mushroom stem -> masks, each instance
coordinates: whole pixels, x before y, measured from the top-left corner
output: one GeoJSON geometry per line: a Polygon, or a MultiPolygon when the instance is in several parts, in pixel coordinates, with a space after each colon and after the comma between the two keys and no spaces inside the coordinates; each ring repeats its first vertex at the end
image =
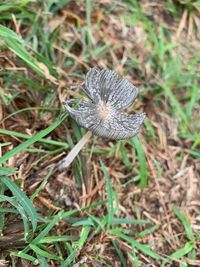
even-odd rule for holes
{"type": "Polygon", "coordinates": [[[69,153],[58,165],[58,169],[59,171],[63,171],[65,169],[72,163],[75,158],[79,153],[80,151],[89,140],[91,138],[92,134],[91,130],[90,132],[89,130],[80,140],[73,148],[69,153]]]}

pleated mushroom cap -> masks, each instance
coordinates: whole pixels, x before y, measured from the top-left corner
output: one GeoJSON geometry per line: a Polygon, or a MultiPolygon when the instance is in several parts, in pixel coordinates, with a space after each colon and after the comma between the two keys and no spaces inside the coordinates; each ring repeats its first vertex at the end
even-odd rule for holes
{"type": "Polygon", "coordinates": [[[64,101],[64,105],[67,110],[80,126],[86,128],[98,136],[109,139],[118,140],[127,139],[134,136],[138,133],[141,126],[145,118],[145,113],[137,114],[128,114],[122,111],[129,107],[135,100],[138,94],[138,89],[126,79],[121,79],[115,71],[105,69],[101,70],[92,67],[87,74],[84,88],[83,89],[89,99],[88,101],[83,101],[74,109],[70,106],[75,100],[64,101]]]}

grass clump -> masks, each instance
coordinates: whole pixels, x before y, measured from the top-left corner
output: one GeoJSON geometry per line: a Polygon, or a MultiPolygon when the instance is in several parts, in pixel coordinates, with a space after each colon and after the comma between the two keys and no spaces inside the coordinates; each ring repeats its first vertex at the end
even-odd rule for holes
{"type": "MultiPolygon", "coordinates": [[[[190,2],[196,8],[190,9],[184,1],[166,1],[159,3],[155,1],[126,1],[122,3],[115,1],[109,4],[103,1],[71,1],[21,1],[17,4],[13,1],[5,1],[0,4],[0,47],[1,51],[0,64],[0,165],[0,264],[11,266],[35,265],[42,266],[145,266],[199,266],[200,262],[198,226],[199,222],[199,152],[199,76],[198,72],[200,59],[198,44],[198,32],[196,16],[198,10],[197,1],[190,2]],[[90,67],[108,68],[113,69],[140,88],[140,96],[135,106],[140,111],[144,110],[147,115],[141,134],[128,140],[109,141],[93,136],[87,145],[69,167],[60,171],[55,167],[84,135],[86,131],[81,128],[66,114],[62,114],[62,100],[73,98],[83,98],[82,91],[70,89],[72,84],[82,83],[90,67]]],[[[131,106],[126,112],[133,111],[131,106]]]]}

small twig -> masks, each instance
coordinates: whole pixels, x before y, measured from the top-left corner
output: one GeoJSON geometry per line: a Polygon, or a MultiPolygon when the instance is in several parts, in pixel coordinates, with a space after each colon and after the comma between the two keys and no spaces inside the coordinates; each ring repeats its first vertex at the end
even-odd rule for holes
{"type": "Polygon", "coordinates": [[[180,21],[179,26],[176,32],[176,38],[178,39],[180,36],[186,24],[188,13],[186,9],[183,13],[183,14],[180,21]]]}
{"type": "Polygon", "coordinates": [[[88,131],[82,138],[73,148],[66,157],[62,160],[60,161],[62,162],[58,163],[58,169],[59,171],[63,171],[65,169],[72,163],[75,158],[79,153],[80,151],[89,140],[91,138],[92,134],[92,132],[88,131]]]}
{"type": "Polygon", "coordinates": [[[82,89],[83,89],[83,85],[79,84],[69,84],[69,89],[74,90],[75,89],[79,89],[77,88],[82,89]]]}

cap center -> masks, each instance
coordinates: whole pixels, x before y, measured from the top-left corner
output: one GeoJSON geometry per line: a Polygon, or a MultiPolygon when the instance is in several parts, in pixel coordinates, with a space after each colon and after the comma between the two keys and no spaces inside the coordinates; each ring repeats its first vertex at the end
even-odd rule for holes
{"type": "Polygon", "coordinates": [[[111,117],[112,113],[110,108],[104,104],[101,104],[98,108],[98,114],[102,119],[106,119],[110,117],[111,117]]]}

